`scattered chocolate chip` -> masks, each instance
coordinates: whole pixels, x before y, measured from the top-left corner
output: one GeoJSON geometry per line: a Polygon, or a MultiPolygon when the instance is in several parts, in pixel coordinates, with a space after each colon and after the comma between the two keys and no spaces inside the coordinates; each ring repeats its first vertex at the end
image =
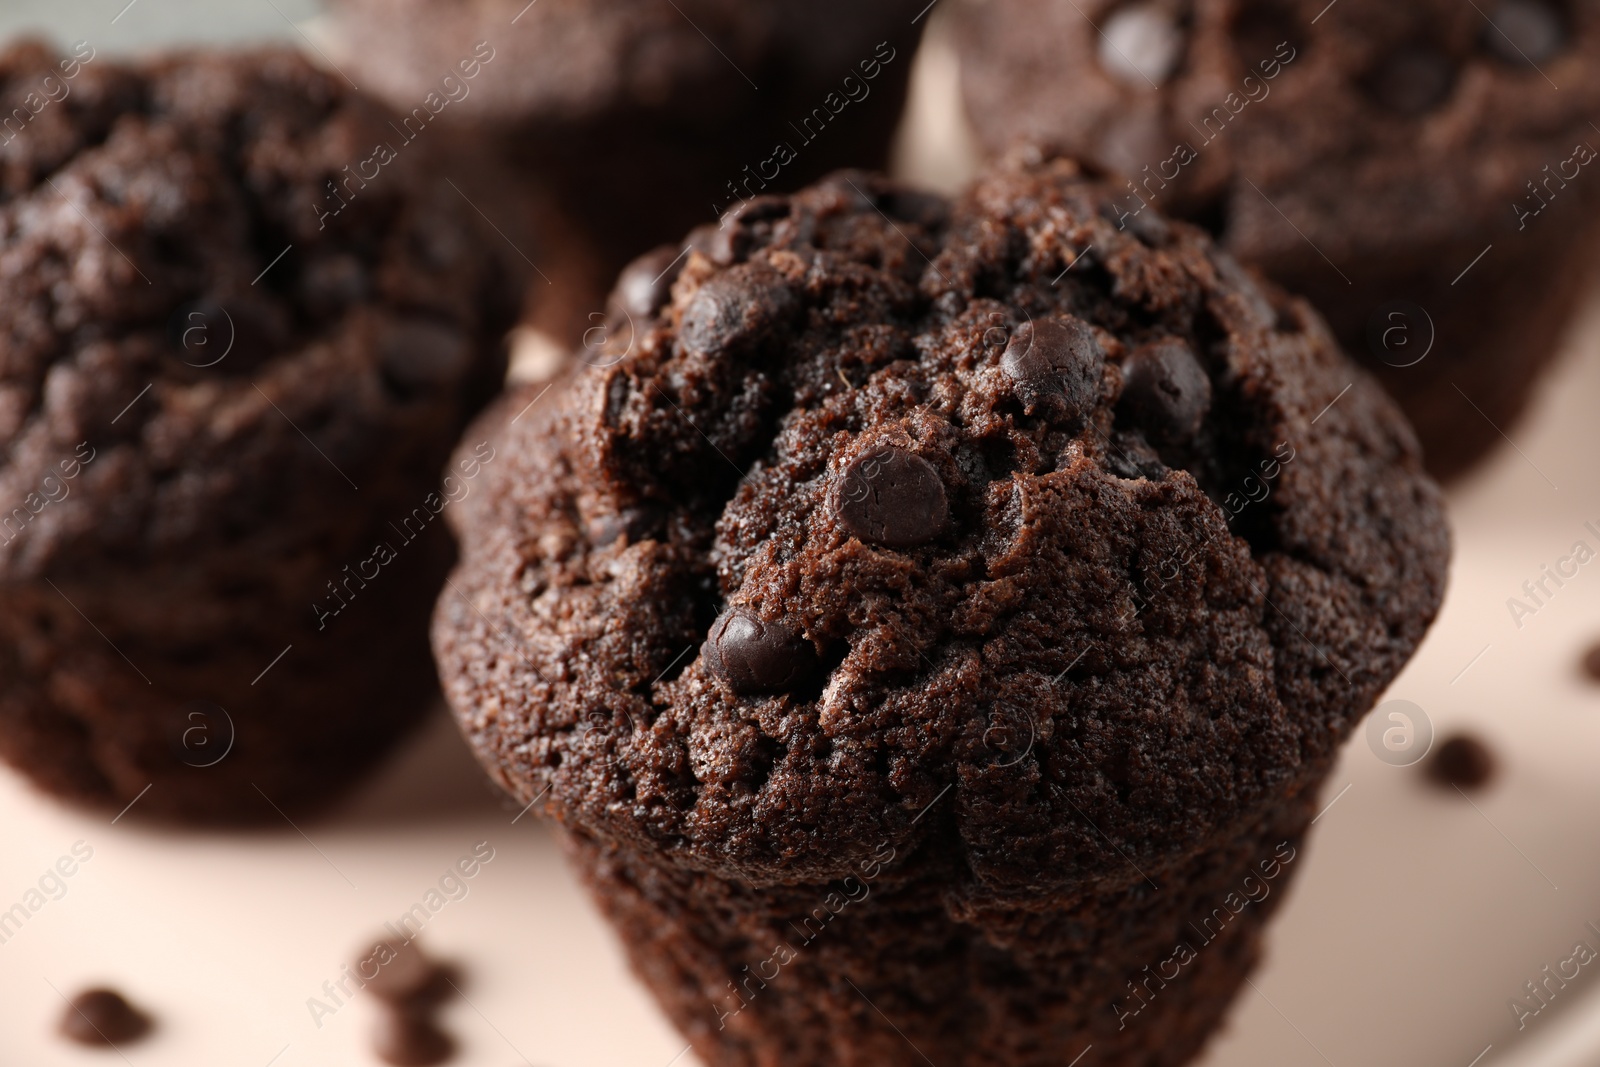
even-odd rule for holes
{"type": "Polygon", "coordinates": [[[613,297],[619,307],[633,317],[648,318],[667,302],[672,285],[681,271],[686,256],[680,247],[668,244],[636,258],[626,266],[619,276],[614,289],[613,297]]]}
{"type": "Polygon", "coordinates": [[[713,625],[701,651],[709,671],[726,682],[738,693],[747,694],[788,690],[809,677],[815,665],[815,652],[810,644],[785,623],[764,621],[751,610],[734,607],[724,612],[713,625]]]}
{"type": "Polygon", "coordinates": [[[1429,777],[1440,785],[1474,789],[1482,787],[1492,778],[1497,765],[1493,753],[1481,740],[1469,734],[1459,734],[1443,742],[1431,756],[1426,766],[1429,777]]]}
{"type": "Polygon", "coordinates": [[[104,1046],[133,1041],[147,1033],[152,1028],[149,1018],[132,1005],[118,992],[104,988],[95,988],[80,993],[72,998],[61,1019],[59,1030],[64,1037],[81,1044],[104,1046]]]}
{"type": "Polygon", "coordinates": [[[843,528],[861,540],[897,548],[913,547],[931,540],[941,532],[948,518],[948,503],[945,488],[935,468],[923,458],[893,446],[882,446],[866,451],[850,462],[836,488],[835,513],[843,528]]]}
{"type": "Polygon", "coordinates": [[[1090,328],[1078,318],[1050,318],[1025,322],[1013,332],[1001,360],[1001,366],[1010,378],[1027,414],[1041,413],[1048,418],[1059,421],[1077,420],[1092,411],[1099,398],[1104,361],[1104,353],[1090,328]]]}
{"type": "Polygon", "coordinates": [[[1124,388],[1120,403],[1135,423],[1155,445],[1178,443],[1193,437],[1198,431],[1211,403],[1211,384],[1188,344],[1175,339],[1167,339],[1143,346],[1129,356],[1123,367],[1124,388]]]}
{"type": "Polygon", "coordinates": [[[679,344],[688,354],[702,356],[725,353],[758,342],[777,326],[790,319],[800,307],[796,295],[769,272],[752,270],[753,264],[745,264],[704,282],[683,313],[678,335],[679,344]]]}
{"type": "Polygon", "coordinates": [[[373,1047],[376,1054],[385,1062],[403,1067],[425,1067],[445,1062],[455,1053],[455,1041],[428,1017],[387,1009],[379,1018],[373,1033],[373,1047]]]}
{"type": "Polygon", "coordinates": [[[1591,681],[1600,682],[1600,643],[1595,643],[1585,654],[1582,660],[1582,667],[1591,681]]]}
{"type": "Polygon", "coordinates": [[[1535,65],[1550,59],[1560,51],[1566,42],[1566,32],[1560,13],[1542,0],[1504,0],[1491,13],[1490,20],[1493,25],[1485,28],[1485,44],[1506,62],[1519,65],[1535,65]]]}
{"type": "Polygon", "coordinates": [[[1390,53],[1379,65],[1369,80],[1370,94],[1382,105],[1405,116],[1416,117],[1434,109],[1446,99],[1454,83],[1455,69],[1449,58],[1429,45],[1409,45],[1390,53]]]}
{"type": "Polygon", "coordinates": [[[459,987],[464,979],[458,966],[451,963],[436,963],[426,983],[416,989],[401,1001],[391,1005],[396,1010],[416,1015],[422,1015],[441,1005],[459,993],[459,987]]]}
{"type": "Polygon", "coordinates": [[[1184,47],[1184,33],[1165,6],[1157,3],[1134,3],[1121,8],[1105,21],[1100,36],[1099,61],[1103,69],[1119,81],[1136,88],[1150,88],[1166,82],[1176,68],[1184,47]]]}
{"type": "Polygon", "coordinates": [[[390,939],[380,939],[373,944],[351,968],[362,981],[365,989],[380,999],[393,1004],[403,1003],[417,996],[437,981],[440,968],[423,954],[415,941],[397,941],[390,939]]]}

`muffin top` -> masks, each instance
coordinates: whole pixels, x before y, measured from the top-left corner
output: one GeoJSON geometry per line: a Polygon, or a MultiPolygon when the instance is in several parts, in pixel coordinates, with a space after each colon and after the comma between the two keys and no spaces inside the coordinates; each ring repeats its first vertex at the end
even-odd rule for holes
{"type": "MultiPolygon", "coordinates": [[[[678,128],[727,136],[715,126],[721,116],[745,113],[761,96],[782,98],[794,83],[810,86],[820,77],[832,82],[853,74],[878,43],[915,41],[912,19],[923,5],[912,0],[881,0],[868,4],[847,0],[545,0],[333,0],[333,14],[346,42],[344,64],[358,81],[403,110],[422,105],[429,91],[449,100],[450,107],[480,120],[562,124],[587,122],[607,113],[647,113],[678,128]]],[[[788,131],[774,128],[772,137],[782,139],[788,131]]]]}
{"type": "MultiPolygon", "coordinates": [[[[1527,186],[1562,168],[1569,183],[1585,164],[1571,159],[1581,141],[1600,149],[1600,132],[1590,123],[1600,111],[1600,6],[1556,0],[1406,0],[1095,0],[1076,5],[1022,0],[963,0],[959,17],[964,92],[977,135],[993,150],[1030,138],[1097,160],[1135,180],[1138,194],[1162,210],[1201,221],[1241,258],[1257,263],[1282,247],[1300,253],[1306,240],[1354,273],[1363,253],[1388,246],[1447,241],[1467,227],[1520,230],[1514,203],[1538,210],[1527,186]]],[[[1140,206],[1124,186],[1125,204],[1140,206]]]]}
{"type": "Polygon", "coordinates": [[[1326,768],[1339,742],[1410,655],[1439,606],[1449,547],[1438,495],[1419,467],[1416,441],[1390,401],[1343,357],[1310,307],[1254,280],[1196,228],[1155,218],[1118,230],[1113,189],[1074,162],[1019,155],[990,172],[954,204],[859,173],[841,173],[791,197],[750,200],[673,275],[624,274],[610,328],[559,397],[509,396],[474,433],[501,448],[486,491],[454,513],[464,558],[435,615],[435,643],[448,696],[477,752],[504,786],[580,831],[756,885],[840,877],[883,841],[937,839],[975,875],[974,892],[1017,895],[1126,879],[1200,846],[1221,828],[1294,792],[1326,768]]]}
{"type": "Polygon", "coordinates": [[[289,51],[176,56],[141,65],[121,65],[86,48],[61,58],[37,44],[0,53],[0,113],[12,116],[0,132],[0,509],[0,581],[55,575],[92,583],[103,563],[113,573],[169,566],[191,578],[213,564],[269,586],[305,560],[354,546],[375,510],[407,503],[432,486],[459,429],[496,385],[507,297],[494,258],[462,219],[467,209],[454,192],[420,184],[382,114],[289,51]]]}

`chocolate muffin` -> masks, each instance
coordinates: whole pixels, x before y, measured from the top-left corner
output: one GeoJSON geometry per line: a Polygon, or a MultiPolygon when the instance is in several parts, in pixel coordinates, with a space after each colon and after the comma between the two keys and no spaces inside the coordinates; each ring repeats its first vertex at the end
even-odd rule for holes
{"type": "Polygon", "coordinates": [[[482,191],[484,209],[498,221],[519,197],[544,195],[578,223],[581,238],[557,247],[540,268],[551,280],[573,273],[596,282],[588,312],[600,314],[608,282],[627,260],[763,192],[789,191],[841,165],[882,166],[901,111],[925,0],[903,0],[865,5],[846,0],[516,0],[333,0],[334,24],[344,45],[338,62],[360,86],[385,98],[423,139],[449,145],[445,167],[451,175],[472,170],[486,152],[508,163],[514,180],[482,191]],[[562,250],[594,251],[604,273],[595,276],[589,258],[570,266],[562,250]]]}
{"type": "Polygon", "coordinates": [[[0,590],[0,755],[46,788],[72,800],[189,820],[273,820],[312,808],[374,761],[437,697],[427,650],[427,615],[454,553],[436,514],[471,486],[463,468],[440,490],[440,473],[465,423],[498,388],[514,289],[450,191],[417,181],[404,157],[372,163],[385,116],[288,51],[178,56],[135,66],[24,45],[0,55],[0,98],[14,117],[49,102],[0,136],[0,590]]]}
{"type": "Polygon", "coordinates": [[[1071,161],[1015,157],[953,203],[846,171],[735,223],[743,255],[726,267],[695,251],[658,312],[567,381],[559,404],[509,397],[472,431],[506,455],[471,508],[455,513],[464,555],[433,625],[446,694],[477,753],[499,784],[559,821],[574,859],[664,1008],[710,1065],[1058,1065],[1094,1044],[1096,1063],[1180,1064],[1202,1045],[1258,955],[1261,926],[1281,898],[1337,747],[1411,654],[1440,604],[1449,547],[1439,497],[1395,404],[1343,355],[1309,305],[1256,282],[1197,228],[1145,213],[1137,227],[1117,228],[1118,189],[1071,161]]]}
{"type": "Polygon", "coordinates": [[[965,98],[979,140],[994,151],[1030,138],[1097,160],[1125,175],[1116,210],[1130,223],[1152,209],[1201,223],[1234,255],[1314,302],[1345,347],[1379,376],[1415,424],[1435,474],[1457,475],[1502,440],[1558,345],[1585,287],[1600,219],[1600,181],[1589,173],[1600,139],[1600,7],[1561,0],[1497,0],[1476,5],[1446,0],[1339,0],[1088,0],[1075,7],[1028,0],[962,0],[958,33],[965,98]]]}

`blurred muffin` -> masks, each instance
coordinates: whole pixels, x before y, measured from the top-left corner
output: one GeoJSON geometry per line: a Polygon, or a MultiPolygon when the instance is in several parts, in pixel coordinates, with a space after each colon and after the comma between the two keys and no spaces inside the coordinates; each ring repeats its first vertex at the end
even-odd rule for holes
{"type": "Polygon", "coordinates": [[[512,307],[504,272],[461,218],[459,197],[416,182],[407,159],[374,154],[385,117],[289,51],[178,56],[136,66],[24,45],[0,55],[0,98],[11,116],[32,115],[0,141],[0,447],[0,755],[44,787],[71,800],[195,821],[273,820],[314,805],[358,776],[436,697],[436,679],[426,651],[426,615],[454,552],[441,522],[440,473],[465,421],[495,392],[504,364],[498,343],[512,307]]]}
{"type": "Polygon", "coordinates": [[[979,139],[993,151],[1028,138],[1099,160],[1129,178],[1115,209],[1132,226],[1148,208],[1200,222],[1237,257],[1314,302],[1347,350],[1365,362],[1400,401],[1422,439],[1429,468],[1439,475],[1459,474],[1499,441],[1528,399],[1541,367],[1550,360],[1584,290],[1600,220],[1600,176],[1589,173],[1600,139],[1600,7],[1561,0],[1504,0],[1476,5],[1446,0],[1339,0],[1087,0],[1077,7],[1029,0],[962,0],[957,17],[965,99],[979,139]]]}
{"type": "Polygon", "coordinates": [[[447,144],[446,172],[468,172],[485,149],[501,156],[514,178],[497,189],[482,188],[484,210],[495,218],[516,213],[508,200],[543,195],[576,222],[599,256],[572,267],[557,248],[534,289],[576,271],[593,294],[586,312],[599,313],[608,282],[627,260],[760,193],[793,189],[840,165],[881,166],[901,112],[924,4],[911,0],[865,5],[842,0],[539,0],[333,0],[341,67],[408,117],[407,130],[430,126],[425,138],[447,144]]]}
{"type": "Polygon", "coordinates": [[[435,614],[434,643],[448,700],[480,758],[504,788],[553,817],[642,976],[706,1063],[720,1065],[1054,1065],[1069,1063],[1092,1043],[1099,1063],[1180,1064],[1204,1043],[1257,957],[1261,928],[1281,897],[1338,746],[1410,656],[1440,605],[1449,546],[1439,496],[1394,403],[1344,356],[1309,306],[1255,282],[1196,228],[1147,215],[1137,231],[1115,226],[1117,191],[1068,161],[1015,158],[953,204],[856,172],[842,173],[737,221],[732,263],[692,251],[664,306],[566,381],[555,406],[510,395],[468,435],[504,441],[483,493],[454,514],[463,558],[435,614]]]}

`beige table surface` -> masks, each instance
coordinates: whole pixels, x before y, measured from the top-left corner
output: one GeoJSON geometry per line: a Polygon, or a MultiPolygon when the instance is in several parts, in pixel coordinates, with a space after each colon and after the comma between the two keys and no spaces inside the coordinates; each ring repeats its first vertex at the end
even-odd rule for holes
{"type": "MultiPolygon", "coordinates": [[[[1600,634],[1600,566],[1584,569],[1519,629],[1505,603],[1600,518],[1600,293],[1531,414],[1481,473],[1450,496],[1458,549],[1444,615],[1389,697],[1420,704],[1439,732],[1469,726],[1492,742],[1504,765],[1495,785],[1470,800],[1426,785],[1417,769],[1385,765],[1358,735],[1335,773],[1298,882],[1270,937],[1269,958],[1203,1063],[1208,1067],[1591,1067],[1600,1062],[1600,967],[1590,966],[1520,1032],[1507,1003],[1543,966],[1564,960],[1600,909],[1600,689],[1578,674],[1577,659],[1600,634]]],[[[333,819],[249,836],[167,833],[63,810],[0,770],[0,908],[9,907],[62,855],[92,849],[65,888],[0,948],[0,1067],[119,1063],[119,1054],[68,1047],[51,1033],[65,993],[100,980],[125,988],[160,1019],[153,1038],[123,1049],[128,1065],[282,1067],[372,1063],[365,1037],[377,1013],[360,995],[317,1021],[308,1006],[364,939],[416,903],[452,863],[484,842],[494,857],[425,927],[424,944],[466,967],[465,997],[444,1012],[465,1064],[573,1067],[687,1067],[695,1060],[626,971],[617,948],[565,869],[548,832],[492,795],[442,712],[387,770],[333,819]]],[[[295,38],[309,5],[285,0],[217,5],[174,0],[62,3],[2,1],[0,35],[35,26],[136,50],[169,39],[295,38]]],[[[966,167],[954,115],[949,55],[936,47],[920,61],[916,133],[900,155],[902,170],[948,187],[966,167]]]]}

